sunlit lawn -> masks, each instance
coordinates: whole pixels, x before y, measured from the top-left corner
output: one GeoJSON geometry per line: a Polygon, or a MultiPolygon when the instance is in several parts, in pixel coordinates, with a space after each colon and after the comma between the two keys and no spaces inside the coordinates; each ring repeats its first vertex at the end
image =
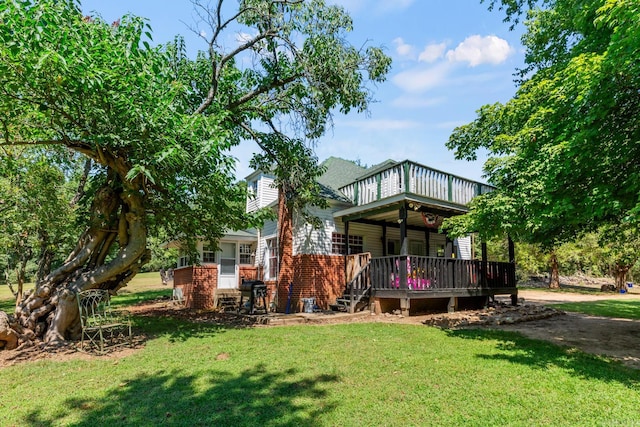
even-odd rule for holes
{"type": "MultiPolygon", "coordinates": [[[[134,304],[143,300],[152,299],[163,296],[171,297],[172,293],[171,286],[164,286],[161,281],[159,273],[155,272],[137,274],[133,280],[125,287],[120,290],[117,296],[112,299],[112,303],[114,307],[134,304]]],[[[3,285],[0,288],[0,310],[9,312],[13,312],[15,304],[9,286],[3,285]]],[[[25,292],[33,287],[33,283],[25,284],[25,292]]]]}
{"type": "Polygon", "coordinates": [[[552,307],[567,311],[578,312],[598,316],[623,318],[640,320],[640,300],[600,300],[598,301],[580,302],[570,303],[554,304],[552,307]]]}
{"type": "MultiPolygon", "coordinates": [[[[74,425],[79,426],[112,425],[153,426],[162,424],[192,426],[357,426],[560,425],[633,425],[638,422],[638,403],[640,399],[640,371],[629,369],[608,360],[508,333],[495,331],[444,331],[426,326],[377,323],[361,323],[340,325],[232,328],[190,323],[164,318],[137,318],[136,327],[152,337],[143,348],[123,357],[95,357],[88,360],[38,361],[1,368],[0,382],[0,425],[74,425]]],[[[143,292],[154,292],[151,285],[143,292]]]]}

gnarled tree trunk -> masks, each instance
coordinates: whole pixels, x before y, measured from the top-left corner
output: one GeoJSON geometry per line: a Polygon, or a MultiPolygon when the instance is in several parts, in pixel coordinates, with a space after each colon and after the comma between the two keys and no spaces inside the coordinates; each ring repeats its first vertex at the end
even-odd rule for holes
{"type": "Polygon", "coordinates": [[[146,247],[147,230],[145,224],[144,189],[140,178],[129,181],[125,178],[128,170],[117,157],[110,161],[109,173],[105,182],[95,195],[91,210],[91,219],[87,229],[80,238],[75,248],[62,265],[42,278],[17,306],[15,314],[15,328],[21,344],[30,344],[39,339],[48,344],[59,344],[69,339],[78,339],[80,331],[76,294],[81,291],[94,288],[106,289],[114,293],[127,284],[150,258],[150,253],[146,247]]]}

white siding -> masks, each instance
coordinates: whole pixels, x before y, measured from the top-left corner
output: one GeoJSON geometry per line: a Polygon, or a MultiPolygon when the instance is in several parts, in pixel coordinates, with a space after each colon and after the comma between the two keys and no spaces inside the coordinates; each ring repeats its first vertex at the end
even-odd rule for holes
{"type": "Polygon", "coordinates": [[[278,190],[273,186],[274,182],[274,178],[261,173],[256,177],[248,181],[249,188],[252,188],[255,184],[255,193],[248,196],[246,206],[246,212],[252,212],[256,210],[267,206],[278,199],[278,190]]]}
{"type": "Polygon", "coordinates": [[[472,259],[472,249],[471,251],[472,241],[471,236],[461,237],[456,239],[456,244],[458,248],[458,254],[456,254],[457,258],[468,260],[472,259]]]}
{"type": "Polygon", "coordinates": [[[332,238],[332,234],[335,230],[335,223],[333,217],[333,213],[336,209],[324,209],[312,208],[310,213],[320,219],[322,226],[319,230],[308,224],[304,224],[302,218],[298,217],[294,219],[293,251],[294,255],[301,254],[331,254],[332,238]]]}

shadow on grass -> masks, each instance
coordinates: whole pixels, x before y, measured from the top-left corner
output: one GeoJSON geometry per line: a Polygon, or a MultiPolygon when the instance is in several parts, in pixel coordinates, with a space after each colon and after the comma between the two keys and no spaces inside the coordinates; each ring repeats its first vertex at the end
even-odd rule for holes
{"type": "Polygon", "coordinates": [[[616,382],[632,388],[640,387],[640,371],[626,367],[617,362],[583,352],[573,348],[562,347],[548,342],[526,338],[515,332],[479,329],[446,330],[449,337],[476,340],[485,340],[498,341],[497,347],[498,354],[480,354],[476,355],[479,359],[496,361],[502,361],[529,366],[537,369],[546,370],[552,367],[556,367],[581,378],[599,380],[609,382],[616,382]]]}
{"type": "Polygon", "coordinates": [[[68,399],[59,414],[47,414],[40,411],[33,411],[24,421],[33,426],[49,426],[58,424],[61,418],[79,416],[80,420],[71,422],[76,426],[117,425],[149,426],[162,424],[192,426],[248,426],[261,425],[294,426],[317,426],[317,418],[321,413],[332,410],[335,405],[328,401],[324,385],[340,380],[337,376],[327,375],[307,377],[295,369],[270,373],[262,364],[237,374],[213,369],[204,370],[198,375],[183,375],[179,371],[154,373],[150,376],[141,376],[113,385],[101,398],[83,399],[68,399]]]}

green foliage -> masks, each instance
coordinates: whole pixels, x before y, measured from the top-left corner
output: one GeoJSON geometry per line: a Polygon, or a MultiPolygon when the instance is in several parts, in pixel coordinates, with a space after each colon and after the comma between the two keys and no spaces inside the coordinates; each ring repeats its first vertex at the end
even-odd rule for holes
{"type": "Polygon", "coordinates": [[[53,267],[60,265],[73,243],[74,225],[76,214],[71,202],[77,183],[77,159],[72,156],[52,156],[39,149],[5,147],[0,152],[0,216],[0,282],[4,281],[6,273],[13,284],[18,280],[17,274],[24,274],[24,279],[33,279],[38,269],[38,262],[48,257],[53,267]],[[20,272],[22,261],[26,262],[24,271],[20,272]]]}
{"type": "MultiPolygon", "coordinates": [[[[640,100],[637,89],[640,85],[640,66],[637,60],[640,41],[640,7],[637,1],[617,0],[592,0],[577,2],[570,0],[545,0],[536,8],[526,0],[489,1],[490,6],[498,6],[506,11],[508,19],[516,19],[529,8],[523,42],[526,48],[526,66],[520,73],[520,86],[515,97],[505,104],[488,105],[481,108],[475,121],[454,130],[447,145],[459,158],[475,159],[478,149],[487,149],[490,156],[484,167],[488,180],[497,187],[497,191],[476,198],[472,203],[469,217],[450,221],[446,225],[459,234],[466,230],[478,231],[486,237],[510,234],[514,240],[538,244],[547,251],[607,224],[635,230],[639,219],[640,167],[640,100]]],[[[638,237],[637,232],[615,233],[619,247],[629,247],[638,237]]]]}
{"type": "MultiPolygon", "coordinates": [[[[151,29],[143,18],[128,15],[110,24],[98,17],[83,16],[78,1],[41,0],[1,2],[0,10],[0,146],[40,146],[49,153],[70,150],[95,161],[87,184],[96,191],[86,191],[83,230],[91,219],[109,222],[95,214],[97,189],[111,188],[123,204],[120,215],[123,220],[134,199],[141,198],[144,229],[136,228],[135,240],[145,239],[148,234],[183,240],[192,250],[198,237],[214,242],[229,229],[242,229],[260,224],[270,214],[262,211],[250,214],[244,212],[246,189],[234,181],[235,162],[228,150],[245,139],[255,139],[265,151],[265,157],[289,170],[299,163],[301,171],[315,162],[311,152],[284,135],[294,133],[297,141],[322,135],[334,111],[365,111],[372,95],[367,83],[383,81],[391,63],[379,48],[356,49],[345,41],[352,24],[344,9],[317,1],[241,0],[237,14],[225,15],[226,8],[208,10],[206,4],[195,3],[210,19],[209,49],[193,59],[186,56],[184,44],[180,37],[167,46],[152,46],[151,29]],[[225,50],[223,39],[240,27],[254,36],[225,50]],[[239,64],[254,64],[247,69],[239,64]]],[[[307,199],[317,190],[305,180],[316,178],[315,173],[291,176],[291,184],[307,199]]],[[[119,233],[117,243],[124,245],[132,242],[119,233]]],[[[120,262],[133,262],[140,258],[121,257],[120,262]]]]}

